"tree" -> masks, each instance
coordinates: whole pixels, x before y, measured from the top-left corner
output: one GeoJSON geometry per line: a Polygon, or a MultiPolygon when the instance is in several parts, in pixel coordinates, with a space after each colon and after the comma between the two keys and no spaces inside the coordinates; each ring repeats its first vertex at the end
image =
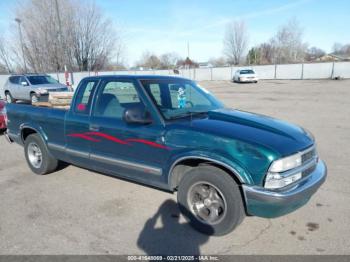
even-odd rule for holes
{"type": "Polygon", "coordinates": [[[161,55],[160,58],[160,69],[172,69],[176,67],[177,61],[181,60],[178,54],[173,52],[174,53],[166,53],[161,55]]]}
{"type": "Polygon", "coordinates": [[[143,53],[140,60],[138,61],[136,65],[139,67],[142,67],[148,69],[159,69],[161,65],[161,62],[159,58],[154,54],[148,51],[147,51],[143,53]]]}
{"type": "Polygon", "coordinates": [[[261,51],[259,47],[254,47],[250,49],[247,56],[247,63],[250,64],[260,64],[261,62],[261,51]]]}
{"type": "Polygon", "coordinates": [[[247,29],[245,23],[242,21],[236,21],[227,25],[224,41],[224,52],[229,62],[236,65],[240,64],[242,58],[247,47],[248,39],[247,29]]]}
{"type": "Polygon", "coordinates": [[[3,72],[11,73],[12,69],[11,63],[10,60],[10,52],[8,48],[5,44],[4,38],[2,37],[0,37],[0,66],[1,70],[0,71],[3,72]]]}
{"type": "Polygon", "coordinates": [[[217,58],[213,58],[209,59],[209,63],[214,67],[223,67],[227,65],[228,65],[228,64],[227,60],[223,57],[219,57],[217,58]]]}
{"type": "Polygon", "coordinates": [[[339,43],[335,43],[332,48],[333,54],[340,55],[350,55],[350,44],[343,45],[339,43]]]}
{"type": "Polygon", "coordinates": [[[110,20],[105,18],[100,10],[93,1],[73,0],[29,0],[16,9],[16,16],[21,18],[23,31],[24,45],[26,60],[31,70],[36,71],[62,71],[66,64],[69,69],[82,71],[93,70],[99,70],[108,64],[113,55],[113,51],[118,49],[121,44],[121,40],[116,33],[110,20]]]}
{"type": "Polygon", "coordinates": [[[300,62],[304,60],[305,55],[307,48],[307,44],[303,42],[302,35],[303,37],[303,28],[299,24],[299,22],[295,19],[291,19],[288,23],[284,25],[280,28],[275,36],[271,39],[270,44],[273,46],[275,59],[274,63],[289,63],[300,62]]]}
{"type": "Polygon", "coordinates": [[[327,53],[323,50],[319,48],[315,47],[312,47],[308,49],[306,53],[305,60],[308,61],[314,61],[320,58],[326,54],[327,53]]]}

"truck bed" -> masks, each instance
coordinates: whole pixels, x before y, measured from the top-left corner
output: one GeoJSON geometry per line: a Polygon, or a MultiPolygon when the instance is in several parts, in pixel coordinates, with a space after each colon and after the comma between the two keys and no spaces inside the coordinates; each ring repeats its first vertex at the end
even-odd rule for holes
{"type": "MultiPolygon", "coordinates": [[[[19,131],[27,126],[31,126],[37,128],[40,133],[44,128],[45,132],[45,136],[51,141],[56,141],[64,139],[64,123],[67,111],[69,110],[61,108],[40,107],[27,104],[7,104],[7,115],[10,120],[8,124],[8,130],[17,130],[19,131]]],[[[20,135],[18,134],[12,134],[15,135],[20,135]]]]}

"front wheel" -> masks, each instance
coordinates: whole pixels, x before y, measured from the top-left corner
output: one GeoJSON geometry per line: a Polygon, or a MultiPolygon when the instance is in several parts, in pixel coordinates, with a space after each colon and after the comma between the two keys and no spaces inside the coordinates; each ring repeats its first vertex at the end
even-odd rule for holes
{"type": "Polygon", "coordinates": [[[6,102],[10,104],[11,103],[15,103],[16,101],[12,96],[10,92],[6,92],[5,96],[6,102]]]}
{"type": "Polygon", "coordinates": [[[39,100],[36,94],[34,93],[33,93],[30,95],[31,99],[31,103],[33,104],[38,102],[39,100]]]}
{"type": "Polygon", "coordinates": [[[208,165],[195,168],[186,173],[180,182],[177,197],[180,210],[189,221],[194,228],[203,233],[210,235],[224,235],[229,233],[235,229],[242,221],[245,215],[242,197],[239,189],[233,178],[228,174],[222,170],[216,167],[208,165]]]}
{"type": "Polygon", "coordinates": [[[25,155],[28,164],[31,170],[36,174],[40,175],[44,175],[52,172],[56,170],[58,166],[58,160],[53,157],[48,150],[40,136],[37,134],[31,134],[26,138],[24,147],[25,155]]]}

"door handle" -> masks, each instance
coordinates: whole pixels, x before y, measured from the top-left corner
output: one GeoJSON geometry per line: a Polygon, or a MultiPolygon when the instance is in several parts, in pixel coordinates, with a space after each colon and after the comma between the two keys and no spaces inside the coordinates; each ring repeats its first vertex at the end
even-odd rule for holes
{"type": "Polygon", "coordinates": [[[93,132],[95,132],[99,131],[100,127],[97,125],[90,125],[89,130],[93,132]]]}

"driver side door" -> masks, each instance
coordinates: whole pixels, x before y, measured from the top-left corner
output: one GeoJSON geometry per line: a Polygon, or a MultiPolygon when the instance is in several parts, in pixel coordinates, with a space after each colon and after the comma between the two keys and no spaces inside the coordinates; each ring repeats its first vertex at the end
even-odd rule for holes
{"type": "Polygon", "coordinates": [[[96,98],[90,125],[90,131],[88,135],[94,138],[91,144],[91,151],[90,158],[94,163],[96,169],[109,173],[125,177],[129,179],[147,183],[156,184],[161,183],[163,171],[162,168],[169,152],[167,147],[162,143],[162,137],[163,127],[159,125],[154,121],[150,124],[125,123],[123,115],[125,111],[134,107],[147,111],[147,107],[143,101],[137,82],[129,79],[122,79],[121,78],[106,80],[102,83],[96,98]]]}

